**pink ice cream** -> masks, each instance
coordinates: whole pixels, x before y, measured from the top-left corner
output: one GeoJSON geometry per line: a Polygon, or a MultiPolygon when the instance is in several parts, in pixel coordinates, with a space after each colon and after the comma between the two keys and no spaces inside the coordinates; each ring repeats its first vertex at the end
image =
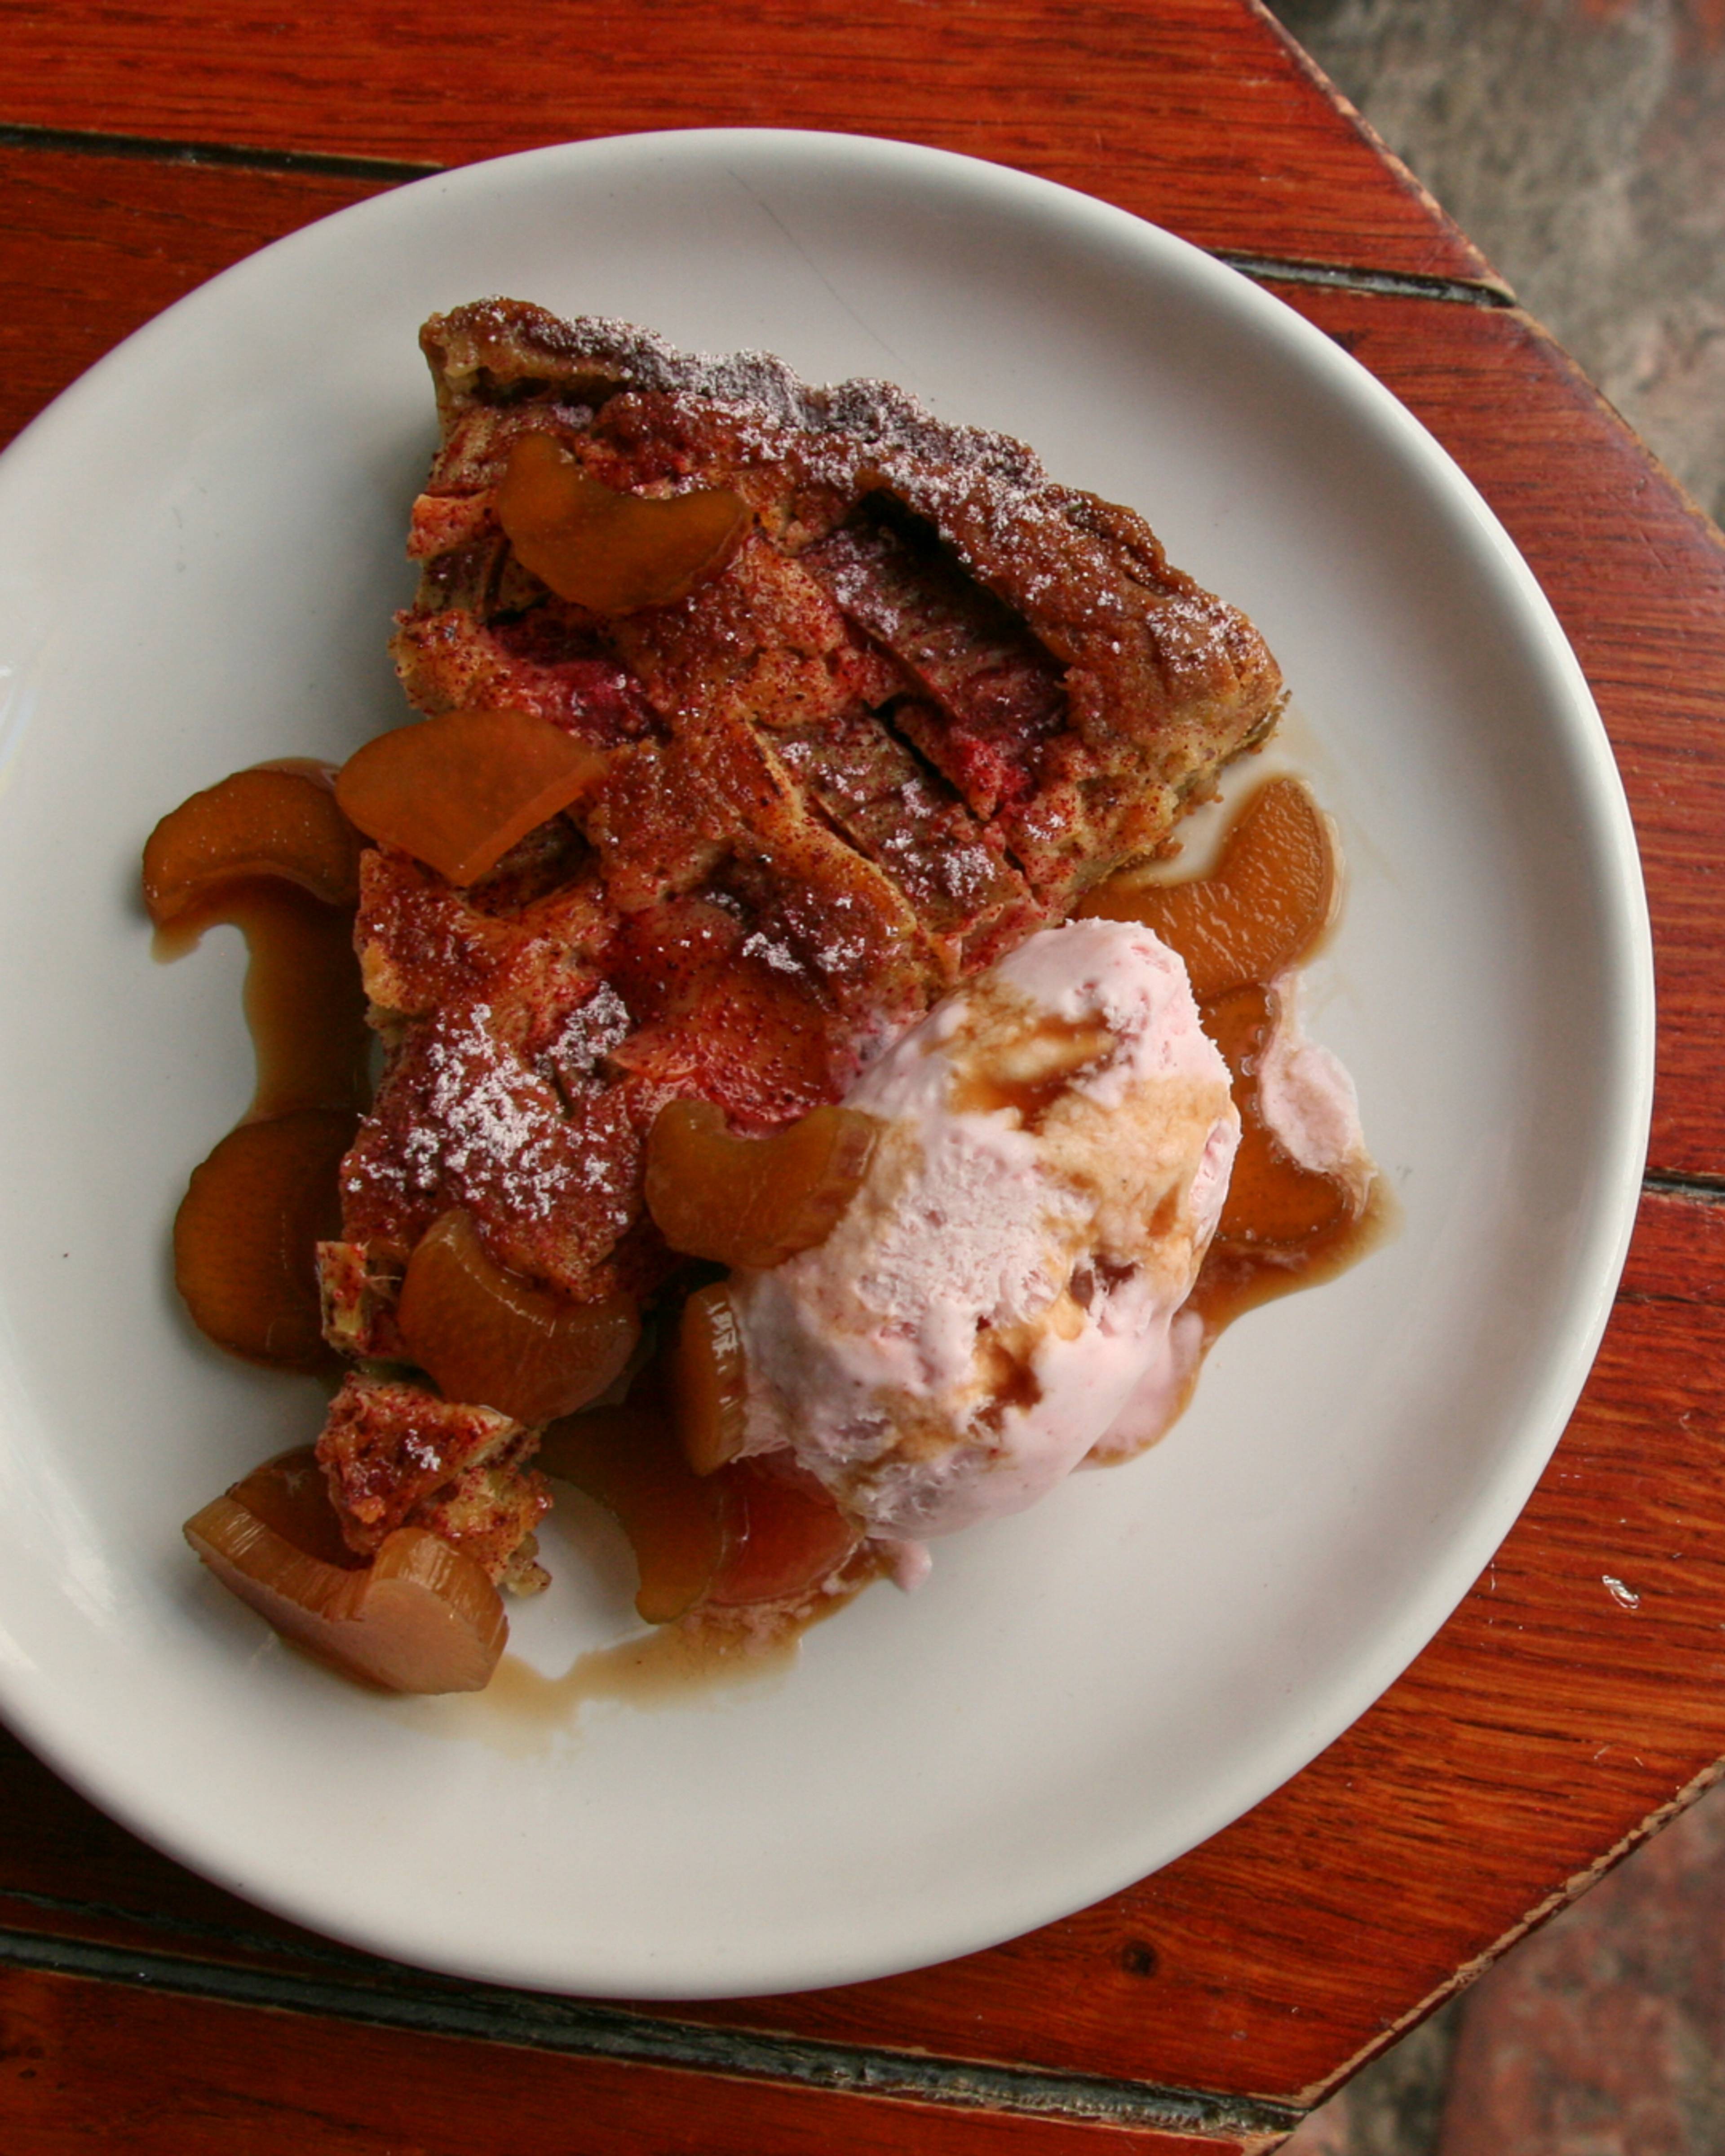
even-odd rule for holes
{"type": "MultiPolygon", "coordinates": [[[[1281,1148],[1301,1167],[1335,1178],[1349,1190],[1357,1209],[1363,1209],[1376,1172],[1365,1146],[1353,1079],[1333,1055],[1305,1036],[1299,1019],[1300,974],[1290,970],[1273,982],[1275,1029],[1264,1050],[1257,1073],[1259,1112],[1281,1148]]],[[[1129,1457],[1158,1439],[1184,1405],[1204,1349],[1204,1322],[1194,1310],[1181,1310],[1172,1318],[1166,1351],[1147,1366],[1135,1391],[1086,1456],[1094,1464],[1110,1464],[1129,1457]]]]}
{"type": "Polygon", "coordinates": [[[1176,1327],[1224,1204],[1240,1128],[1224,1060],[1201,1029],[1183,962],[1144,927],[1086,920],[1045,932],[947,1001],[864,1075],[848,1100],[883,1126],[866,1182],[826,1242],[767,1272],[738,1272],[731,1286],[749,1375],[745,1450],[789,1448],[879,1538],[917,1541],[1029,1507],[1125,1419],[1132,1446],[1148,1441],[1178,1409],[1199,1350],[1195,1318],[1176,1327]]]}
{"type": "Polygon", "coordinates": [[[1260,1105],[1265,1121],[1285,1151],[1302,1168],[1339,1178],[1362,1198],[1375,1172],[1366,1148],[1353,1083],[1347,1070],[1329,1050],[1305,1037],[1299,1019],[1300,975],[1291,971],[1274,982],[1278,1019],[1259,1070],[1260,1105]]]}

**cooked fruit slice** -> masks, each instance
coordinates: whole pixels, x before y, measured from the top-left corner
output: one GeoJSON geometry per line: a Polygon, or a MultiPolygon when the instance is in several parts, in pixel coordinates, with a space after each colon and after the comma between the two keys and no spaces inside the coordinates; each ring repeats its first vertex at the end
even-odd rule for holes
{"type": "Polygon", "coordinates": [[[634,1301],[625,1295],[585,1304],[534,1285],[490,1260],[468,1214],[456,1208],[441,1215],[416,1246],[407,1266],[396,1316],[402,1338],[413,1360],[433,1376],[446,1399],[486,1405],[529,1425],[572,1413],[605,1390],[626,1365],[640,1332],[634,1301]]]}
{"type": "Polygon", "coordinates": [[[389,1535],[368,1565],[346,1550],[310,1448],[270,1461],[198,1512],[184,1527],[188,1543],[220,1580],[284,1635],[345,1675],[398,1692],[435,1693],[480,1690],[488,1683],[506,1641],[508,1627],[500,1598],[481,1567],[423,1529],[402,1528],[389,1535]]]}
{"type": "Polygon", "coordinates": [[[1337,896],[1335,856],[1326,819],[1299,782],[1281,777],[1265,783],[1232,825],[1216,866],[1209,876],[1175,884],[1149,884],[1127,875],[1110,880],[1091,892],[1076,911],[1081,915],[1142,921],[1186,960],[1195,998],[1202,1004],[1250,982],[1266,982],[1304,957],[1331,918],[1337,896]]]}
{"type": "Polygon", "coordinates": [[[522,838],[588,791],[604,773],[605,756],[530,711],[508,709],[456,710],[434,720],[398,727],[367,743],[343,766],[336,783],[337,800],[347,817],[371,838],[400,847],[457,886],[469,886],[490,871],[522,838]]]}
{"type": "Polygon", "coordinates": [[[496,514],[519,561],[561,598],[604,615],[622,615],[678,599],[725,559],[747,526],[750,513],[742,498],[727,490],[706,489],[665,498],[616,493],[588,475],[547,434],[535,431],[521,436],[512,446],[496,494],[496,514]]]}
{"type": "Polygon", "coordinates": [[[285,878],[327,905],[352,906],[357,900],[359,856],[364,842],[336,801],[333,767],[301,760],[242,770],[184,802],[158,823],[146,844],[143,865],[144,896],[151,919],[159,927],[169,924],[219,885],[263,877],[285,878]]]}
{"type": "Polygon", "coordinates": [[[305,1555],[343,1570],[362,1569],[369,1561],[368,1554],[356,1553],[345,1540],[314,1445],[295,1448],[264,1461],[228,1489],[227,1496],[251,1512],[259,1521],[305,1555]]]}
{"type": "Polygon", "coordinates": [[[1260,1246],[1302,1248],[1345,1221],[1356,1209],[1352,1190],[1344,1178],[1309,1170],[1293,1160],[1277,1142],[1261,1116],[1256,1079],[1260,1062],[1275,1029],[1276,1013],[1273,992],[1260,984],[1237,988],[1202,1008],[1203,1026],[1221,1050],[1234,1077],[1234,1096],[1241,1116],[1241,1137],[1215,1240],[1219,1245],[1240,1243],[1260,1246]]]}
{"type": "Polygon", "coordinates": [[[814,1477],[795,1466],[785,1454],[735,1461],[716,1479],[726,1484],[734,1508],[728,1552],[708,1594],[716,1606],[734,1607],[795,1601],[816,1591],[842,1567],[862,1540],[860,1531],[814,1477]]]}
{"type": "Polygon", "coordinates": [[[249,1359],[289,1369],[316,1371],[332,1359],[321,1335],[316,1245],[339,1234],[337,1168],[357,1128],[357,1116],[343,1110],[311,1109],[242,1125],[226,1137],[193,1173],[174,1224],[175,1281],[195,1322],[216,1343],[249,1359]]]}
{"type": "Polygon", "coordinates": [[[635,1605],[643,1620],[655,1624],[675,1621],[705,1599],[729,1546],[727,1495],[721,1479],[696,1476],[681,1455],[664,1393],[650,1370],[635,1382],[628,1401],[619,1407],[591,1410],[555,1424],[545,1435],[537,1462],[547,1472],[572,1482],[616,1517],[634,1548],[640,1576],[635,1605]]]}
{"type": "Polygon", "coordinates": [[[646,1201],[655,1223],[673,1250],[730,1265],[765,1269],[824,1240],[861,1185],[873,1151],[878,1127],[868,1116],[838,1106],[819,1107],[767,1137],[738,1138],[728,1133],[721,1111],[707,1101],[680,1100],[670,1102],[656,1117],[649,1137],[645,1174],[646,1201]]]}
{"type": "Polygon", "coordinates": [[[558,1423],[547,1431],[537,1460],[546,1471],[573,1482],[617,1517],[633,1544],[641,1574],[636,1609],[649,1623],[671,1622],[706,1604],[728,1609],[798,1601],[834,1575],[859,1546],[862,1535],[817,1481],[783,1455],[733,1461],[710,1476],[696,1476],[685,1460],[674,1435],[657,1373],[648,1373],[621,1408],[592,1410],[558,1423]]]}
{"type": "Polygon", "coordinates": [[[693,1293],[683,1306],[671,1368],[670,1383],[678,1438],[685,1456],[697,1474],[708,1475],[737,1455],[743,1443],[747,1378],[742,1348],[732,1306],[723,1283],[714,1283],[693,1293]]]}

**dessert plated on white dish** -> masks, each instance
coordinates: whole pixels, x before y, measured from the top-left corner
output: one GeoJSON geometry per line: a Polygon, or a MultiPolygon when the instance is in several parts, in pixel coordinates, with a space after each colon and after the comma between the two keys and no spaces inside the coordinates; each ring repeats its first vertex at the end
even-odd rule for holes
{"type": "MultiPolygon", "coordinates": [[[[243,263],[141,332],[68,393],[1,460],[0,889],[29,932],[8,938],[0,1077],[8,1209],[0,1270],[0,1707],[44,1757],[130,1826],[224,1884],[315,1928],[396,1957],[499,1982],[640,1997],[763,1992],[857,1979],[957,1954],[1085,1906],[1219,1829],[1308,1760],[1405,1667],[1490,1556],[1554,1445],[1589,1364],[1627,1244],[1647,1126],[1652,1011],[1645,910],[1622,790],[1584,681],[1532,577],[1478,497],[1409,416],[1330,342],[1244,279],[1122,213],[1020,175],[898,144],[733,131],[593,142],[469,168],[378,198],[243,263]],[[1297,769],[1337,824],[1349,880],[1338,929],[1308,973],[1305,1025],[1348,1067],[1401,1224],[1366,1262],[1318,1290],[1250,1312],[1220,1340],[1187,1414],[1137,1462],[1070,1478],[1037,1507],[952,1537],[916,1594],[874,1589],[759,1681],[524,1722],[511,1699],[380,1702],[287,1651],[186,1556],[179,1522],[258,1460],[316,1434],[319,1389],[227,1362],[192,1333],[165,1277],[165,1231],[187,1173],[250,1089],[234,947],[157,970],[134,895],[137,849],[158,814],[225,771],[290,752],[336,761],[404,715],[384,650],[390,613],[412,594],[401,532],[434,444],[416,334],[425,316],[490,290],[647,325],[688,350],[778,352],[807,381],[886,376],[946,416],[1023,438],[1060,479],[1139,509],[1183,567],[1251,616],[1282,665],[1293,709],[1253,770],[1297,769]]],[[[598,1519],[570,1516],[589,1554],[515,1620],[513,1650],[547,1680],[634,1630],[626,1553],[598,1519]]]]}

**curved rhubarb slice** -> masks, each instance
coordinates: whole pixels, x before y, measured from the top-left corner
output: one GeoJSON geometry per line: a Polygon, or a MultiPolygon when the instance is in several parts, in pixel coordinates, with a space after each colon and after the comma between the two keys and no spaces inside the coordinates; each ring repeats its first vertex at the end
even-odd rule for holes
{"type": "Polygon", "coordinates": [[[803,1601],[839,1572],[860,1546],[862,1533],[818,1482],[784,1455],[733,1461],[707,1476],[692,1472],[674,1435],[657,1372],[649,1371],[621,1408],[595,1410],[561,1421],[547,1432],[536,1461],[546,1471],[572,1482],[614,1515],[633,1544],[641,1576],[635,1608],[648,1622],[669,1623],[707,1606],[726,1609],[803,1601]]]}
{"type": "Polygon", "coordinates": [[[604,756],[532,712],[506,708],[458,711],[393,729],[366,743],[342,767],[336,781],[336,798],[344,814],[370,838],[400,847],[459,887],[484,876],[517,842],[593,788],[605,769],[604,756]]]}
{"type": "Polygon", "coordinates": [[[481,1566],[424,1530],[408,1527],[390,1533],[368,1565],[345,1549],[311,1450],[308,1447],[269,1462],[196,1514],[184,1527],[188,1543],[219,1579],[281,1634],[345,1676],[396,1692],[435,1693],[481,1690],[489,1681],[507,1640],[508,1623],[497,1593],[481,1566]]]}
{"type": "Polygon", "coordinates": [[[151,920],[160,927],[173,921],[221,885],[262,878],[285,878],[327,905],[352,906],[357,900],[358,861],[364,841],[336,802],[333,767],[305,761],[245,769],[191,797],[159,822],[146,844],[143,863],[144,896],[151,920]]]}
{"type": "Polygon", "coordinates": [[[721,1478],[697,1476],[683,1457],[660,1387],[650,1369],[636,1380],[628,1400],[619,1408],[596,1409],[557,1422],[545,1435],[536,1461],[545,1471],[572,1482],[613,1515],[631,1542],[639,1566],[638,1614],[656,1625],[680,1619],[706,1599],[730,1545],[729,1506],[721,1478]]]}
{"type": "Polygon", "coordinates": [[[1122,875],[1101,885],[1077,908],[1079,915],[1142,922],[1186,960],[1195,998],[1203,1004],[1251,982],[1267,982],[1305,956],[1330,920],[1337,898],[1335,855],[1327,821],[1302,785],[1290,778],[1266,781],[1234,823],[1211,875],[1178,884],[1146,884],[1122,875]]]}
{"type": "Polygon", "coordinates": [[[547,434],[525,434],[512,445],[495,496],[496,514],[518,560],[561,598],[604,615],[621,615],[683,598],[700,578],[721,565],[747,529],[751,515],[744,501],[729,490],[706,489],[664,498],[616,493],[590,476],[547,434]]]}
{"type": "Polygon", "coordinates": [[[819,1590],[844,1567],[862,1540],[861,1532],[815,1479],[782,1453],[732,1462],[717,1479],[725,1484],[733,1508],[727,1553],[708,1592],[715,1606],[731,1608],[799,1601],[819,1590]]]}
{"type": "Polygon", "coordinates": [[[744,1441],[747,1373],[734,1308],[723,1283],[715,1283],[691,1294],[681,1312],[670,1370],[670,1386],[678,1438],[686,1460],[697,1474],[710,1475],[738,1454],[744,1441]]]}
{"type": "Polygon", "coordinates": [[[529,1425],[571,1414],[603,1392],[625,1367],[640,1333],[634,1299],[622,1295],[587,1305],[536,1286],[490,1259],[470,1218],[458,1208],[440,1216],[415,1247],[408,1261],[396,1312],[400,1335],[413,1359],[431,1374],[446,1399],[490,1407],[529,1425]]]}
{"type": "Polygon", "coordinates": [[[749,1139],[730,1135],[721,1111],[706,1101],[680,1100],[669,1102],[655,1119],[649,1136],[645,1168],[645,1199],[655,1223],[673,1250],[731,1266],[766,1269],[825,1240],[865,1178],[878,1132],[874,1119],[853,1109],[823,1106],[769,1136],[749,1139]]]}
{"type": "Polygon", "coordinates": [[[173,1243],[176,1284],[198,1327],[216,1343],[249,1359],[288,1369],[316,1372],[331,1360],[322,1337],[316,1250],[341,1232],[336,1172],[357,1127],[352,1111],[311,1109],[241,1125],[224,1138],[193,1174],[175,1221],[173,1243]]]}

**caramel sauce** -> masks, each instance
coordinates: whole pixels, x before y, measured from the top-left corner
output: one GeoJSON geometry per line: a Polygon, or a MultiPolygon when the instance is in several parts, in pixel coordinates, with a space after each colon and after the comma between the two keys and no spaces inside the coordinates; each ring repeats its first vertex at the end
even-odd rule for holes
{"type": "Polygon", "coordinates": [[[1091,1021],[1073,1021],[1050,1014],[1040,1019],[1032,1031],[989,1065],[978,1066],[973,1060],[953,1086],[950,1103],[957,1113],[1015,1111],[1024,1130],[1040,1132],[1049,1110],[1067,1094],[1077,1079],[1106,1056],[1112,1043],[1106,1029],[1091,1021]]]}
{"type": "Polygon", "coordinates": [[[352,909],[322,903],[288,882],[258,877],[219,885],[155,933],[157,957],[171,963],[196,946],[210,927],[229,924],[240,929],[249,952],[243,1005],[256,1058],[255,1090],[245,1120],[259,1122],[305,1108],[362,1110],[369,1097],[370,1031],[365,1022],[366,1001],[354,957],[352,909]]]}
{"type": "Polygon", "coordinates": [[[285,875],[249,875],[202,890],[156,931],[155,952],[164,961],[182,957],[216,924],[238,927],[249,954],[243,1003],[255,1055],[254,1094],[245,1117],[195,1171],[173,1231],[176,1281],[194,1322],[216,1343],[252,1361],[301,1372],[332,1368],[336,1360],[321,1339],[315,1244],[341,1232],[336,1173],[369,1096],[371,1039],[352,944],[353,907],[321,901],[285,875]]]}
{"type": "Polygon", "coordinates": [[[1283,1150],[1264,1117],[1258,1076],[1278,1020],[1277,996],[1267,985],[1253,984],[1236,989],[1200,1008],[1200,1022],[1222,1052],[1233,1076],[1233,1096],[1242,1120],[1241,1138],[1217,1232],[1219,1242],[1296,1255],[1349,1217],[1351,1193],[1342,1178],[1304,1168],[1283,1150]]]}
{"type": "Polygon", "coordinates": [[[578,1732],[583,1708],[609,1701],[644,1712],[711,1701],[717,1691],[741,1693],[773,1689],[794,1669],[799,1658],[799,1633],[762,1643],[670,1625],[581,1655],[561,1675],[547,1676],[519,1655],[505,1653],[485,1691],[422,1700],[394,1699],[383,1702],[387,1710],[428,1735],[483,1744],[511,1758],[539,1757],[578,1732]]]}
{"type": "Polygon", "coordinates": [[[1200,1007],[1201,1021],[1221,1049],[1234,1075],[1234,1096],[1242,1118],[1242,1136],[1223,1214],[1189,1303],[1204,1319],[1205,1350],[1233,1319],[1271,1299],[1332,1278],[1361,1256],[1384,1226],[1385,1203],[1377,1178],[1365,1192],[1341,1177],[1315,1173],[1290,1158],[1264,1120],[1257,1085],[1258,1060],[1276,1023],[1275,996],[1268,988],[1254,984],[1200,1007]]]}
{"type": "Polygon", "coordinates": [[[537,1757],[578,1730],[583,1707],[608,1701],[644,1712],[712,1701],[717,1692],[743,1695],[773,1691],[798,1665],[803,1635],[840,1611],[879,1574],[874,1567],[848,1581],[845,1589],[788,1616],[773,1630],[706,1622],[670,1624],[579,1655],[561,1675],[547,1675],[520,1656],[506,1652],[483,1693],[450,1694],[431,1700],[392,1699],[388,1709],[429,1735],[484,1743],[507,1757],[537,1757]]]}
{"type": "Polygon", "coordinates": [[[493,1683],[498,1707],[516,1718],[564,1727],[581,1705],[603,1700],[623,1702],[639,1708],[673,1703],[719,1684],[749,1686],[788,1673],[798,1659],[799,1632],[762,1642],[729,1630],[668,1625],[650,1633],[581,1654],[561,1676],[547,1676],[518,1656],[506,1656],[493,1683]]]}
{"type": "Polygon", "coordinates": [[[1298,781],[1276,777],[1259,788],[1236,812],[1209,875],[1152,885],[1130,875],[1111,880],[1091,894],[1081,911],[1103,917],[1142,921],[1187,960],[1204,1027],[1228,1062],[1243,1129],[1224,1210],[1189,1304],[1204,1318],[1205,1350],[1233,1319],[1263,1302],[1336,1276],[1363,1253],[1382,1226],[1384,1207],[1379,1178],[1305,1168],[1277,1141],[1263,1113],[1260,1082],[1262,1059],[1281,1017],[1276,978],[1316,948],[1335,914],[1340,875],[1326,820],[1298,781]]]}

